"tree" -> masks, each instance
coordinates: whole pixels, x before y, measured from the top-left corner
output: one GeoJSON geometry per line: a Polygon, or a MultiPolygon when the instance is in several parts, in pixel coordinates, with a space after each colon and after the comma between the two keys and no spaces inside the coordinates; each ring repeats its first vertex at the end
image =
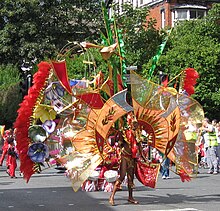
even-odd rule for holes
{"type": "Polygon", "coordinates": [[[90,1],[80,0],[75,1],[67,0],[18,0],[14,1],[6,0],[2,0],[0,3],[0,57],[1,63],[7,64],[10,63],[20,66],[25,61],[38,63],[40,61],[45,58],[54,58],[59,50],[61,48],[69,41],[84,40],[89,37],[93,37],[97,38],[98,30],[101,20],[101,10],[100,3],[95,0],[90,1]]]}
{"type": "MultiPolygon", "coordinates": [[[[123,4],[123,14],[119,14],[117,13],[119,5],[115,5],[112,9],[114,10],[114,15],[109,19],[110,25],[109,29],[111,32],[113,37],[115,38],[115,31],[119,31],[122,36],[123,41],[124,45],[126,65],[129,66],[138,66],[138,73],[143,74],[141,70],[142,65],[148,61],[157,51],[159,45],[160,45],[164,35],[154,28],[154,21],[152,20],[146,23],[146,17],[148,14],[148,8],[134,8],[128,4],[123,4]]],[[[79,79],[86,76],[90,75],[94,76],[101,70],[104,74],[108,72],[108,66],[102,58],[100,52],[99,54],[99,49],[94,49],[92,48],[80,55],[76,55],[76,50],[74,49],[78,46],[73,43],[66,49],[71,49],[74,56],[66,54],[67,55],[66,59],[68,68],[68,72],[69,76],[79,79]],[[83,61],[95,62],[95,66],[86,64],[83,64],[83,61]],[[73,57],[68,59],[68,56],[73,57]],[[90,74],[85,74],[86,71],[90,74]]],[[[104,27],[104,20],[102,20],[102,26],[100,26],[100,30],[103,35],[107,37],[107,33],[106,24],[104,27]]],[[[91,42],[100,45],[109,45],[109,43],[102,43],[102,40],[100,38],[96,40],[91,40],[91,42]]],[[[119,57],[114,55],[113,54],[114,60],[114,64],[119,67],[119,57]]],[[[117,41],[114,39],[113,43],[117,41]]]]}
{"type": "Polygon", "coordinates": [[[215,4],[208,14],[204,19],[200,19],[191,21],[185,21],[178,24],[173,30],[169,38],[166,52],[159,61],[158,69],[162,70],[167,73],[168,73],[170,77],[173,77],[179,73],[186,68],[191,67],[196,69],[200,76],[199,80],[197,80],[196,91],[194,98],[198,100],[203,107],[208,118],[216,118],[220,120],[220,87],[219,82],[220,58],[220,40],[219,36],[220,28],[220,4],[215,4]]]}
{"type": "MultiPolygon", "coordinates": [[[[78,49],[74,43],[67,45],[68,41],[89,41],[101,45],[100,31],[105,32],[104,23],[101,9],[101,5],[99,1],[84,1],[58,0],[52,2],[49,0],[33,0],[29,1],[25,0],[19,0],[13,2],[6,0],[0,2],[0,57],[2,63],[12,63],[20,68],[22,63],[28,61],[30,65],[32,61],[37,63],[46,58],[51,59],[67,59],[68,74],[70,78],[80,79],[84,77],[88,79],[95,79],[87,76],[95,76],[100,70],[108,72],[107,65],[101,56],[98,49],[91,49],[82,54],[76,53],[78,49]],[[73,47],[74,56],[71,52],[64,52],[69,46],[73,47]],[[84,64],[84,61],[95,62],[95,66],[84,64]],[[62,55],[58,53],[62,47],[62,55]]],[[[117,27],[121,31],[125,45],[127,66],[134,65],[140,66],[151,58],[155,54],[156,50],[162,39],[160,33],[153,27],[155,22],[146,23],[146,16],[148,13],[146,8],[133,9],[130,5],[124,7],[124,12],[122,16],[115,14],[115,19],[117,27]],[[130,26],[135,24],[135,28],[130,26]]],[[[33,65],[34,69],[37,66],[33,65]]],[[[141,68],[139,72],[141,75],[141,68]]]]}
{"type": "Polygon", "coordinates": [[[1,65],[0,68],[0,124],[2,125],[6,125],[7,128],[12,127],[17,115],[17,110],[22,99],[22,94],[21,96],[19,82],[21,81],[18,69],[11,65],[1,65]]]}
{"type": "Polygon", "coordinates": [[[134,65],[138,66],[138,73],[142,75],[142,65],[148,62],[155,54],[158,48],[162,41],[164,34],[159,32],[155,27],[155,21],[151,20],[147,22],[146,18],[149,14],[148,7],[138,8],[133,8],[132,5],[124,4],[123,7],[123,12],[124,13],[120,14],[116,12],[120,10],[116,7],[114,8],[115,12],[114,12],[117,25],[122,31],[123,38],[125,45],[125,49],[127,62],[127,66],[134,65]]]}

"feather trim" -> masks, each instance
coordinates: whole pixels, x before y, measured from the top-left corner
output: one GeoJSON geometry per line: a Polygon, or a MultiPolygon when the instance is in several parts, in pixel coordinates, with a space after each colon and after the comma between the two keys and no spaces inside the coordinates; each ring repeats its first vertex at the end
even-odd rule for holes
{"type": "Polygon", "coordinates": [[[31,176],[35,173],[34,168],[34,162],[32,161],[31,160],[27,154],[28,149],[30,141],[29,137],[28,136],[28,129],[31,123],[31,118],[33,109],[42,90],[44,86],[45,82],[48,77],[50,72],[51,66],[48,62],[42,62],[38,64],[38,72],[35,73],[33,77],[33,85],[28,91],[28,95],[25,96],[22,103],[21,102],[20,107],[17,112],[18,114],[17,118],[14,124],[14,128],[16,129],[17,151],[18,149],[19,158],[21,163],[20,166],[20,170],[23,175],[24,179],[28,182],[31,176]]]}
{"type": "Polygon", "coordinates": [[[196,83],[196,81],[199,77],[199,75],[197,71],[193,68],[188,68],[184,70],[185,75],[184,78],[183,85],[183,89],[190,95],[194,94],[195,90],[194,92],[194,87],[196,83]]]}

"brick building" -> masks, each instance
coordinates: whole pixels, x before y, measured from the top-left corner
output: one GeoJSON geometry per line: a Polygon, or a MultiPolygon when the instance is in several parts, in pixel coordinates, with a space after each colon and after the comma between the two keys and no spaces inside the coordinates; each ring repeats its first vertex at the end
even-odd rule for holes
{"type": "Polygon", "coordinates": [[[121,4],[120,5],[124,3],[130,3],[135,7],[145,7],[145,6],[149,7],[150,14],[148,18],[155,18],[157,21],[156,28],[160,29],[161,28],[169,27],[173,27],[177,21],[185,20],[196,19],[200,18],[206,15],[208,10],[210,9],[213,3],[220,3],[220,0],[211,1],[209,0],[115,0],[112,2],[117,3],[121,4]]]}

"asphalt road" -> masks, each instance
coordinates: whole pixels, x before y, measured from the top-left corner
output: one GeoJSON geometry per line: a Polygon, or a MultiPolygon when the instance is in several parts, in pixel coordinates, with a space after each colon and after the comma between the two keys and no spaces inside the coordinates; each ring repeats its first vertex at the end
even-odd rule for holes
{"type": "Polygon", "coordinates": [[[178,176],[171,173],[171,178],[168,180],[162,180],[160,175],[158,180],[157,187],[153,189],[145,187],[136,181],[136,188],[134,191],[134,197],[141,203],[137,205],[132,205],[127,202],[127,188],[123,185],[123,191],[117,192],[115,198],[116,206],[110,206],[108,200],[110,193],[100,191],[94,192],[84,192],[82,191],[74,192],[71,186],[71,182],[63,174],[52,168],[42,172],[42,173],[33,175],[28,183],[20,176],[18,170],[16,173],[18,177],[17,179],[13,179],[9,178],[5,171],[5,167],[3,165],[0,169],[0,211],[10,210],[15,211],[84,211],[126,211],[182,211],[220,211],[220,174],[216,175],[208,175],[206,169],[200,169],[200,173],[198,177],[189,182],[182,183],[178,176]]]}

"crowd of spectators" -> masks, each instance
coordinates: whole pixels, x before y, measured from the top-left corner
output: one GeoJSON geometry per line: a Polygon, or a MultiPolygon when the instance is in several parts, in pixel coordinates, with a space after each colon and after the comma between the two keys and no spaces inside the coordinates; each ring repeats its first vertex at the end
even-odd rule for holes
{"type": "Polygon", "coordinates": [[[205,118],[202,123],[202,125],[199,129],[198,132],[198,136],[199,156],[199,166],[202,167],[207,168],[209,174],[214,174],[214,175],[219,173],[220,163],[220,122],[219,122],[215,119],[211,121],[210,122],[208,118],[205,118]]]}

